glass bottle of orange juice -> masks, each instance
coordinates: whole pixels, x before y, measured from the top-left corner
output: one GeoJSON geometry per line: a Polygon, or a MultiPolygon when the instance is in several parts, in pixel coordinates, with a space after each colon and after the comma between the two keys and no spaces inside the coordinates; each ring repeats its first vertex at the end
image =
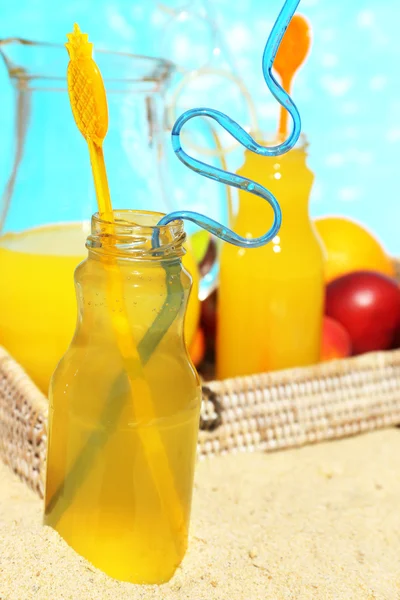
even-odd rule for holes
{"type": "MultiPolygon", "coordinates": [[[[323,304],[324,296],[323,251],[309,215],[308,204],[314,175],[306,164],[307,145],[303,138],[300,144],[288,153],[278,157],[263,157],[246,151],[243,164],[238,171],[239,175],[258,182],[271,191],[278,200],[282,210],[282,225],[279,233],[270,244],[257,249],[245,249],[223,244],[220,260],[220,275],[217,346],[217,372],[219,379],[298,366],[308,365],[318,362],[320,354],[323,304]]],[[[269,206],[254,196],[240,190],[238,210],[233,223],[234,228],[239,234],[251,238],[262,234],[272,221],[272,212],[269,206]]]]}
{"type": "Polygon", "coordinates": [[[88,257],[75,271],[75,284],[78,302],[78,318],[75,335],[69,348],[57,367],[50,386],[50,400],[45,523],[53,527],[76,551],[110,576],[135,583],[160,583],[169,579],[183,558],[187,544],[201,394],[198,376],[189,358],[183,336],[183,326],[191,284],[191,277],[182,265],[185,235],[181,221],[159,228],[160,247],[155,251],[152,245],[154,229],[162,214],[116,210],[112,232],[102,219],[95,215],[92,220],[92,232],[87,241],[88,257]],[[129,334],[136,343],[138,357],[124,356],[118,344],[118,330],[123,322],[128,325],[129,334]],[[118,285],[110,285],[109,260],[118,271],[118,285]]]}

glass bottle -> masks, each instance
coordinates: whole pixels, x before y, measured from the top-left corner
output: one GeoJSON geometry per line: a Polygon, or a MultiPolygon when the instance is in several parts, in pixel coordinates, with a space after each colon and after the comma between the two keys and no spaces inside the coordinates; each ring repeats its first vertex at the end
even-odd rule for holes
{"type": "MultiPolygon", "coordinates": [[[[242,249],[226,244],[222,247],[220,261],[220,282],[218,302],[217,365],[218,378],[224,378],[312,364],[319,362],[320,354],[324,293],[323,252],[308,210],[309,198],[314,177],[306,162],[307,154],[307,144],[303,138],[300,144],[287,154],[277,157],[263,157],[246,151],[243,164],[237,173],[263,185],[275,195],[282,209],[282,224],[279,234],[266,246],[256,249],[242,249]]],[[[267,204],[255,196],[239,191],[238,210],[233,219],[233,228],[243,236],[255,237],[265,232],[272,223],[272,211],[267,204]]]]}
{"type": "MultiPolygon", "coordinates": [[[[63,45],[39,43],[18,39],[0,39],[0,55],[6,67],[14,92],[15,148],[10,174],[0,205],[0,341],[24,368],[43,392],[47,394],[49,381],[59,359],[66,350],[75,326],[76,310],[73,282],[73,271],[83,258],[84,242],[90,229],[89,217],[97,210],[87,147],[74,123],[70,108],[66,82],[68,55],[63,45]]],[[[123,53],[98,51],[95,56],[106,84],[109,113],[109,131],[104,146],[113,205],[139,209],[170,210],[165,182],[165,133],[164,128],[165,92],[175,67],[169,61],[123,53]]],[[[185,255],[185,262],[194,280],[194,289],[190,301],[185,325],[188,344],[193,337],[197,326],[199,312],[197,266],[190,251],[185,255]]]]}
{"type": "Polygon", "coordinates": [[[159,228],[160,248],[152,249],[152,238],[161,214],[131,211],[115,211],[116,224],[111,226],[96,215],[92,218],[92,231],[87,241],[88,257],[75,271],[75,283],[79,312],[75,335],[53,376],[50,388],[49,430],[45,511],[45,523],[53,527],[80,554],[112,577],[136,583],[162,583],[171,577],[184,556],[187,542],[201,396],[199,379],[188,355],[183,335],[183,325],[191,283],[190,276],[182,265],[185,235],[181,221],[159,228]]]}

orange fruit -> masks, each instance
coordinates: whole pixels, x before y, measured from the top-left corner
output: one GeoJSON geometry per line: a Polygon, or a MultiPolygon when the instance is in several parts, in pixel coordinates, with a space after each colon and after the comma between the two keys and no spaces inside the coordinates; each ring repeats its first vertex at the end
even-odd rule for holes
{"type": "Polygon", "coordinates": [[[193,363],[196,367],[200,364],[204,357],[206,348],[206,343],[204,331],[200,328],[198,328],[195,334],[192,342],[189,348],[189,353],[193,363]]]}
{"type": "Polygon", "coordinates": [[[200,301],[198,295],[199,292],[200,278],[199,268],[196,261],[190,243],[189,239],[185,244],[186,253],[183,257],[183,265],[191,275],[192,279],[192,287],[189,298],[185,319],[184,328],[186,344],[190,346],[194,339],[199,322],[200,312],[200,301]]]}
{"type": "Polygon", "coordinates": [[[342,217],[324,217],[315,220],[315,225],[326,252],[325,277],[327,282],[347,273],[359,270],[375,271],[393,277],[395,273],[393,263],[378,240],[363,226],[349,219],[342,217]]]}

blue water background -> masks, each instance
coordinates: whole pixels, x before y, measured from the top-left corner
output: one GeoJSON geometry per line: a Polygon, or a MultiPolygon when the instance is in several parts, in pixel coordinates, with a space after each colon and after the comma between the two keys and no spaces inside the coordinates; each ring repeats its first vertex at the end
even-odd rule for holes
{"type": "MultiPolygon", "coordinates": [[[[392,254],[400,254],[400,237],[398,233],[400,218],[400,41],[399,30],[400,4],[394,0],[334,0],[301,0],[301,12],[309,18],[313,27],[312,53],[295,81],[293,96],[302,114],[303,130],[309,139],[309,163],[316,176],[311,202],[311,215],[342,214],[358,219],[375,231],[392,254]]],[[[261,57],[266,38],[281,4],[279,0],[224,0],[194,1],[189,4],[171,1],[159,3],[148,0],[75,0],[59,3],[49,0],[18,0],[14,3],[2,2],[0,8],[0,37],[16,36],[63,43],[74,21],[78,21],[82,29],[89,32],[95,46],[170,58],[188,70],[207,64],[212,68],[237,72],[251,91],[264,131],[275,131],[278,108],[267,92],[261,73],[261,57]]],[[[226,220],[225,196],[215,183],[203,180],[185,170],[173,156],[168,156],[168,196],[172,207],[191,207],[226,220]]],[[[249,117],[238,88],[220,77],[204,77],[200,86],[187,89],[182,106],[208,105],[225,111],[240,122],[248,124],[249,117]]],[[[11,165],[13,133],[13,99],[5,69],[0,65],[0,126],[2,143],[0,149],[0,184],[4,185],[11,165]]],[[[155,195],[147,199],[147,208],[164,209],[155,195]]],[[[46,157],[46,167],[50,172],[58,153],[50,151],[46,157]]],[[[233,152],[228,158],[230,168],[240,165],[240,158],[233,152]]],[[[40,113],[44,128],[51,109],[50,104],[40,113]]],[[[52,183],[50,174],[44,201],[50,202],[52,183]]],[[[40,123],[36,123],[37,144],[40,148],[40,123]]],[[[71,132],[64,135],[76,135],[71,121],[71,132]]],[[[70,197],[70,202],[80,202],[79,198],[70,197]]],[[[122,198],[123,191],[113,190],[122,198]]]]}

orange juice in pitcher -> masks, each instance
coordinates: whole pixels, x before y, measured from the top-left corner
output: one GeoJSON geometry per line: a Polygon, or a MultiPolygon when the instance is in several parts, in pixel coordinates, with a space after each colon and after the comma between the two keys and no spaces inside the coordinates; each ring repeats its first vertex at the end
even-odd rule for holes
{"type": "Polygon", "coordinates": [[[0,297],[0,342],[26,370],[43,392],[47,393],[50,377],[57,363],[71,340],[76,320],[76,303],[73,282],[74,270],[84,256],[84,245],[87,232],[85,224],[72,224],[38,227],[19,233],[11,233],[0,236],[0,278],[2,282],[0,297]]]}

